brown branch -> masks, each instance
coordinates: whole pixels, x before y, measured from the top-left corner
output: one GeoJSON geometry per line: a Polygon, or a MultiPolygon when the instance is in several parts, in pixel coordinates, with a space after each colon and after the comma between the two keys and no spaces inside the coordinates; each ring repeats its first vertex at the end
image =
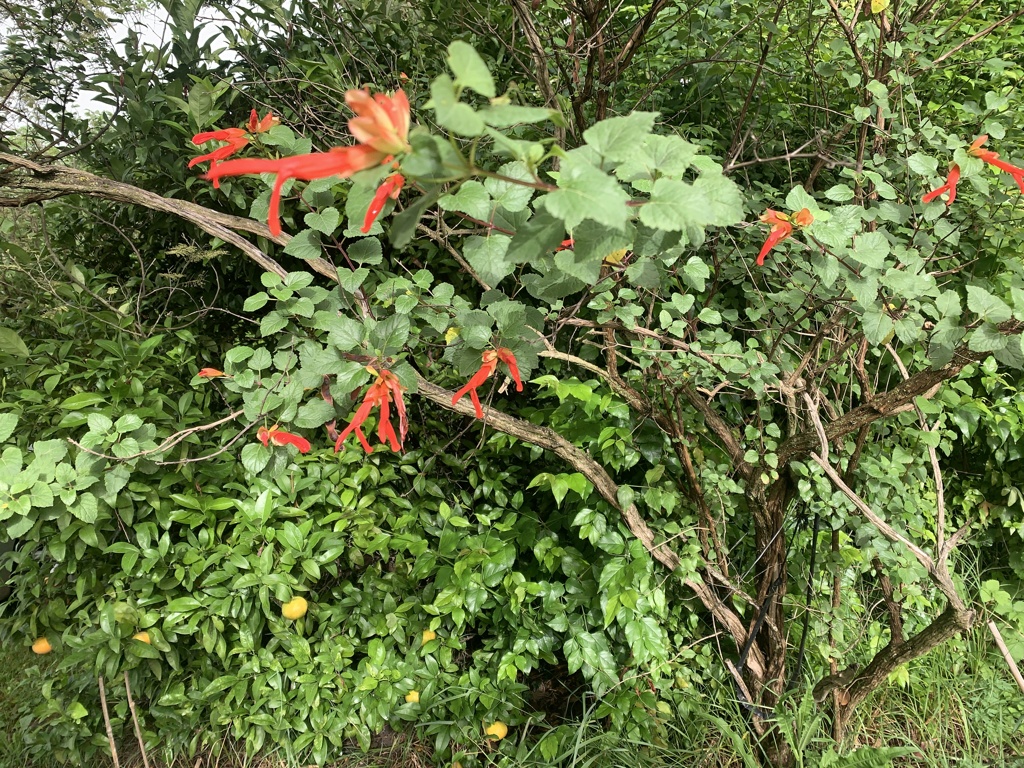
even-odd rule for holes
{"type": "Polygon", "coordinates": [[[833,13],[834,17],[842,29],[848,43],[866,81],[870,81],[872,78],[870,70],[857,44],[856,35],[851,25],[847,24],[837,3],[836,0],[828,0],[829,5],[833,13]]]}
{"type": "Polygon", "coordinates": [[[627,41],[613,60],[609,69],[612,76],[611,81],[617,78],[638,52],[650,28],[660,13],[669,4],[669,0],[655,0],[647,12],[634,27],[627,41]]]}
{"type": "Polygon", "coordinates": [[[150,768],[150,766],[143,736],[138,718],[135,704],[131,692],[129,678],[129,672],[125,669],[124,677],[127,699],[131,714],[135,732],[140,749],[143,762],[143,768],[150,768]]]}
{"type": "MultiPolygon", "coordinates": [[[[75,194],[81,194],[117,202],[140,206],[177,216],[194,224],[209,234],[236,247],[265,270],[284,277],[288,271],[257,247],[239,235],[238,231],[253,233],[285,246],[291,238],[286,235],[272,236],[267,226],[254,220],[214,211],[192,202],[164,197],[132,185],[103,178],[84,171],[57,165],[41,165],[10,154],[0,153],[0,163],[5,163],[12,168],[0,173],[0,189],[18,194],[22,190],[54,197],[75,194]]],[[[337,279],[337,271],[328,261],[317,258],[304,261],[311,269],[331,279],[337,279]]],[[[38,201],[38,195],[0,197],[0,207],[20,207],[38,201]]]]}
{"type": "Polygon", "coordinates": [[[1024,9],[1021,9],[992,24],[988,27],[965,40],[937,58],[932,62],[933,66],[938,64],[968,46],[990,33],[999,27],[1016,19],[1024,15],[1024,9]]]}
{"type": "Polygon", "coordinates": [[[1024,678],[1012,655],[1007,647],[997,626],[993,620],[989,619],[987,625],[1001,653],[1009,668],[1012,676],[1020,689],[1024,694],[1024,678]]]}
{"type": "Polygon", "coordinates": [[[119,758],[113,733],[107,703],[103,676],[99,676],[98,681],[100,700],[104,723],[113,762],[115,768],[120,768],[119,758]]]}
{"type": "MultiPolygon", "coordinates": [[[[953,361],[941,368],[919,372],[888,391],[875,394],[870,402],[850,410],[824,427],[829,443],[858,430],[863,426],[902,412],[917,396],[931,396],[942,383],[956,376],[968,365],[982,360],[988,354],[972,352],[965,344],[954,351],[953,361]]],[[[796,458],[807,455],[819,441],[815,430],[806,430],[781,443],[778,452],[780,469],[796,458]]],[[[1000,326],[1000,332],[1006,335],[1017,335],[1024,329],[1024,323],[1017,321],[1008,321],[1000,326]]]]}

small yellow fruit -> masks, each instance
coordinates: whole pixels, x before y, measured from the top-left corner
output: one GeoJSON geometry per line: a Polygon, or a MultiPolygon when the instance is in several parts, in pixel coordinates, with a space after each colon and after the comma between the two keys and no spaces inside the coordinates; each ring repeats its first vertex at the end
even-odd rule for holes
{"type": "Polygon", "coordinates": [[[437,637],[436,633],[432,630],[428,629],[422,632],[422,646],[433,640],[437,637]]]}
{"type": "Polygon", "coordinates": [[[34,641],[31,647],[33,652],[40,655],[44,655],[50,653],[52,650],[52,646],[46,637],[41,637],[34,641]]]}
{"type": "Polygon", "coordinates": [[[416,690],[411,690],[405,697],[405,701],[408,703],[419,703],[420,699],[420,693],[416,690]]]}
{"type": "Polygon", "coordinates": [[[508,732],[507,726],[502,721],[496,721],[484,730],[486,735],[495,737],[498,740],[504,739],[508,732]]]}
{"type": "Polygon", "coordinates": [[[291,620],[296,620],[305,615],[308,609],[308,603],[303,597],[297,596],[288,602],[283,604],[282,609],[282,614],[284,618],[291,620]]]}
{"type": "Polygon", "coordinates": [[[132,636],[134,637],[132,638],[147,644],[151,644],[151,639],[149,633],[145,631],[142,631],[132,636]]]}

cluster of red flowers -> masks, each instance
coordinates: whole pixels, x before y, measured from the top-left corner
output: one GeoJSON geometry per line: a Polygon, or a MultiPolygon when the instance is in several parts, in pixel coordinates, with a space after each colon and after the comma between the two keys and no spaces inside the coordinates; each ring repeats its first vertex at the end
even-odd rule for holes
{"type": "MultiPolygon", "coordinates": [[[[402,394],[404,390],[395,374],[385,369],[378,371],[371,367],[366,368],[376,376],[376,380],[367,388],[361,404],[356,410],[347,426],[336,438],[334,452],[341,450],[347,438],[354,432],[364,450],[369,454],[373,450],[362,428],[374,409],[379,409],[377,432],[379,442],[397,452],[402,449],[408,429],[407,415],[402,394]],[[392,407],[398,418],[397,432],[392,421],[392,407]]],[[[499,361],[504,362],[520,393],[523,389],[515,355],[508,349],[504,347],[483,352],[482,366],[454,396],[452,401],[453,405],[468,393],[471,398],[477,418],[483,418],[483,412],[477,390],[495,371],[499,361]]],[[[276,425],[269,427],[260,427],[256,437],[264,446],[275,445],[293,445],[302,453],[307,453],[311,448],[309,441],[302,437],[282,430],[276,425]]],[[[197,375],[201,378],[220,378],[230,376],[215,368],[202,368],[197,375]]]]}
{"type": "MultiPolygon", "coordinates": [[[[1018,167],[999,159],[998,153],[981,147],[988,141],[988,135],[982,135],[975,140],[967,150],[967,154],[980,160],[1004,172],[1009,173],[1018,186],[1022,193],[1024,193],[1024,168],[1018,167]]],[[[955,163],[950,166],[946,182],[923,196],[922,202],[928,203],[947,193],[946,206],[950,206],[956,200],[957,187],[961,174],[961,168],[955,163]]]]}
{"type": "MultiPolygon", "coordinates": [[[[226,146],[191,161],[189,167],[208,159],[213,162],[205,178],[211,179],[217,187],[221,177],[271,173],[276,175],[269,206],[268,225],[273,236],[281,235],[280,214],[280,201],[283,185],[290,179],[308,181],[336,176],[347,178],[360,171],[392,163],[395,155],[410,151],[408,140],[410,109],[406,95],[400,89],[391,97],[380,94],[371,97],[367,90],[349,90],[345,96],[346,103],[357,115],[348,122],[350,131],[359,143],[351,146],[335,147],[326,152],[313,153],[276,159],[239,159],[221,162],[249,142],[246,131],[236,128],[199,134],[193,140],[196,144],[213,139],[229,142],[226,146]]],[[[367,233],[388,199],[397,199],[405,180],[400,173],[389,175],[377,191],[361,230],[367,233]]],[[[250,133],[255,122],[250,119],[250,133]]]]}
{"type": "MultiPolygon", "coordinates": [[[[245,129],[241,128],[231,128],[199,133],[193,137],[192,141],[196,146],[212,141],[221,141],[227,144],[208,153],[192,159],[187,166],[191,168],[197,164],[209,160],[211,172],[222,161],[249,144],[252,135],[266,132],[279,123],[279,119],[269,112],[261,121],[257,112],[254,108],[245,129]]],[[[214,187],[219,189],[219,179],[214,177],[214,187]]]]}
{"type": "MultiPolygon", "coordinates": [[[[760,218],[762,222],[770,224],[772,228],[760,251],[756,262],[758,266],[762,266],[769,251],[776,245],[792,235],[795,229],[809,226],[813,221],[813,217],[809,210],[805,208],[796,213],[789,215],[768,209],[760,218]]],[[[975,140],[967,150],[967,154],[1011,175],[1023,194],[1024,192],[1024,169],[999,159],[998,153],[982,148],[988,139],[988,135],[982,135],[975,140]]],[[[950,167],[946,182],[923,196],[922,202],[929,203],[948,193],[946,201],[947,208],[955,201],[961,173],[960,166],[954,163],[950,167]]]]}

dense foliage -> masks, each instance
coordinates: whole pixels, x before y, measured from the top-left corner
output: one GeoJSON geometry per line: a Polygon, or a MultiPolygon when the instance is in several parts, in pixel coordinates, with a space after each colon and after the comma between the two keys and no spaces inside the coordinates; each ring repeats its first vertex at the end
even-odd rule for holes
{"type": "MultiPolygon", "coordinates": [[[[102,5],[62,22],[88,32],[89,46],[58,51],[28,34],[56,16],[49,4],[20,16],[1,65],[11,113],[23,116],[0,154],[0,281],[10,297],[0,332],[4,368],[0,417],[0,536],[13,542],[3,635],[26,645],[44,637],[65,676],[44,684],[27,748],[67,763],[87,763],[108,745],[95,684],[102,679],[118,733],[131,734],[134,701],[145,740],[166,757],[222,749],[226,738],[319,763],[405,737],[463,765],[529,759],[554,763],[571,753],[579,716],[601,718],[608,734],[658,743],[713,702],[737,702],[758,758],[786,766],[809,756],[806,723],[820,705],[840,742],[856,707],[881,687],[907,682],[907,664],[997,616],[1017,659],[1024,650],[1020,460],[1024,311],[1020,80],[1020,11],[994,3],[755,4],[512,3],[257,3],[243,14],[229,5],[170,2],[171,42],[152,48],[131,34],[118,50],[95,36],[102,5]],[[113,111],[90,119],[64,119],[69,94],[89,82],[113,111]],[[76,87],[56,90],[41,65],[67,59],[76,87]]],[[[881,764],[896,753],[860,753],[881,764]]]]}

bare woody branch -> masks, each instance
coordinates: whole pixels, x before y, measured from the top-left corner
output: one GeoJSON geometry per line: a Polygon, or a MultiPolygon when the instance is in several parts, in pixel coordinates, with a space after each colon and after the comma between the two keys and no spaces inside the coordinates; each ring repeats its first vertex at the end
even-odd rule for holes
{"type": "MultiPolygon", "coordinates": [[[[239,235],[240,231],[256,234],[283,246],[290,242],[290,235],[272,236],[266,225],[254,220],[214,211],[189,201],[166,198],[132,185],[103,178],[84,171],[57,165],[43,165],[12,155],[0,153],[0,171],[0,207],[20,207],[46,199],[75,194],[80,194],[126,204],[137,205],[177,216],[194,224],[212,236],[236,247],[267,271],[285,277],[288,271],[257,247],[239,235]]],[[[312,270],[332,279],[337,279],[336,269],[327,261],[318,258],[305,261],[312,270]]]]}

